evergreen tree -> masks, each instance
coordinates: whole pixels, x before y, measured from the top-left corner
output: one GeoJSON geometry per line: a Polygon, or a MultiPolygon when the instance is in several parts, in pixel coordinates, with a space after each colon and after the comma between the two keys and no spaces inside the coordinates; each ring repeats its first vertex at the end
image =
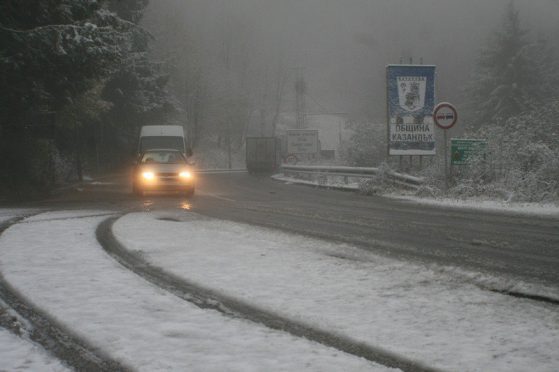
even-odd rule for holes
{"type": "MultiPolygon", "coordinates": [[[[105,116],[107,126],[106,131],[112,134],[112,143],[107,141],[107,154],[112,158],[114,154],[121,155],[130,155],[135,147],[139,127],[146,124],[164,124],[168,122],[167,115],[177,110],[172,99],[166,90],[168,76],[161,72],[160,64],[150,61],[149,54],[149,43],[151,36],[141,28],[137,27],[131,38],[128,39],[124,47],[126,51],[124,59],[116,72],[106,81],[102,94],[103,99],[111,103],[112,107],[105,116]]],[[[110,4],[110,9],[114,10],[119,16],[135,24],[140,21],[144,8],[148,5],[148,0],[113,0],[110,4]]]]}
{"type": "Polygon", "coordinates": [[[508,6],[503,27],[495,36],[492,43],[482,52],[475,81],[470,88],[474,132],[467,135],[474,137],[487,139],[490,152],[489,162],[473,163],[455,176],[460,180],[457,191],[464,190],[475,193],[485,193],[505,189],[509,199],[528,201],[557,200],[559,196],[559,127],[556,120],[559,115],[559,61],[556,53],[542,37],[533,42],[528,39],[527,34],[521,27],[518,13],[511,2],[508,6]],[[484,175],[482,184],[478,176],[480,171],[484,175]]]}
{"type": "MultiPolygon", "coordinates": [[[[111,75],[121,63],[126,52],[125,46],[135,33],[136,25],[119,17],[108,9],[106,1],[72,0],[5,0],[0,3],[0,84],[3,88],[0,94],[0,171],[3,175],[0,185],[0,191],[12,191],[24,196],[29,190],[47,188],[52,181],[52,175],[44,170],[53,168],[45,165],[52,162],[52,154],[56,151],[52,142],[38,139],[36,135],[37,125],[42,123],[36,119],[41,112],[62,112],[69,106],[82,105],[80,97],[105,78],[111,75]]],[[[75,136],[80,124],[77,118],[72,118],[71,128],[57,125],[57,139],[65,139],[70,143],[75,143],[76,153],[80,153],[79,136],[75,136]]]]}
{"type": "Polygon", "coordinates": [[[121,45],[131,28],[129,24],[103,8],[102,3],[83,0],[31,0],[25,1],[7,0],[2,2],[0,10],[0,66],[2,86],[11,88],[1,91],[1,115],[4,123],[17,121],[29,109],[47,108],[56,111],[88,89],[92,80],[110,73],[112,67],[119,62],[122,56],[121,45]]]}
{"type": "Polygon", "coordinates": [[[144,10],[150,1],[147,0],[112,0],[109,5],[109,9],[115,13],[121,18],[133,23],[138,24],[143,15],[144,10]]]}
{"type": "Polygon", "coordinates": [[[511,0],[507,7],[501,29],[497,31],[488,46],[482,51],[478,64],[478,69],[469,90],[471,100],[470,104],[473,118],[473,126],[477,127],[492,123],[504,122],[509,118],[530,110],[543,102],[546,98],[542,75],[538,68],[538,63],[534,60],[533,55],[535,48],[527,39],[527,31],[521,27],[519,13],[511,0]]]}

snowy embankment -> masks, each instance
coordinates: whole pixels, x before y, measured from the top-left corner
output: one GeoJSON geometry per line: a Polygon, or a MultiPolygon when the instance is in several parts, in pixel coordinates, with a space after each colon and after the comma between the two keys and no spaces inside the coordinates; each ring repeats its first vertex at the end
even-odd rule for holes
{"type": "MultiPolygon", "coordinates": [[[[393,193],[384,194],[381,196],[423,204],[455,208],[462,208],[504,212],[519,214],[527,214],[556,217],[559,218],[559,205],[555,204],[551,204],[511,202],[492,200],[470,199],[432,198],[415,196],[408,191],[399,194],[393,193]]],[[[272,176],[273,179],[288,183],[317,186],[318,187],[325,187],[348,190],[349,191],[360,191],[359,184],[354,182],[346,184],[339,182],[320,183],[317,181],[303,180],[291,177],[287,177],[281,174],[272,176]]]]}
{"type": "Polygon", "coordinates": [[[96,240],[95,228],[108,214],[102,211],[70,211],[45,213],[27,219],[5,231],[0,238],[0,271],[8,282],[24,296],[62,325],[111,357],[137,370],[240,371],[383,371],[387,368],[315,343],[239,319],[230,318],[212,310],[203,310],[152,285],[122,267],[103,251],[96,240]]]}
{"type": "Polygon", "coordinates": [[[483,370],[500,371],[549,371],[559,369],[559,355],[555,352],[559,341],[559,313],[557,306],[509,297],[482,290],[442,271],[379,257],[352,247],[240,224],[204,218],[191,213],[173,212],[129,214],[118,220],[113,227],[116,237],[133,252],[141,255],[149,262],[188,280],[283,316],[372,345],[377,346],[437,368],[459,371],[483,370]]]}
{"type": "Polygon", "coordinates": [[[391,193],[384,196],[396,199],[406,200],[417,203],[454,208],[467,209],[473,209],[489,211],[495,211],[519,214],[524,214],[546,216],[559,218],[559,205],[553,204],[549,204],[522,202],[508,202],[495,200],[471,199],[431,198],[418,197],[413,195],[404,195],[391,193]]]}

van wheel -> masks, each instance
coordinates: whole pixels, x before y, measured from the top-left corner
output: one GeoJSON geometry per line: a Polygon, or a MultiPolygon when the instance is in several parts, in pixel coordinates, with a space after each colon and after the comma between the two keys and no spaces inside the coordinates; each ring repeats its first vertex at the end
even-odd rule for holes
{"type": "Polygon", "coordinates": [[[133,194],[137,195],[135,196],[140,196],[140,197],[144,196],[144,191],[138,187],[134,184],[133,187],[133,194]]]}
{"type": "Polygon", "coordinates": [[[195,188],[194,187],[187,189],[184,193],[186,197],[191,197],[193,196],[195,192],[195,188]]]}

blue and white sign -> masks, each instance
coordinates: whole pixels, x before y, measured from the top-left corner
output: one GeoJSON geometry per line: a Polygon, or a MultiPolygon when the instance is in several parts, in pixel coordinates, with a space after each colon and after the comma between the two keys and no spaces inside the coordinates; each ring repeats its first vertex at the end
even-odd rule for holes
{"type": "Polygon", "coordinates": [[[387,70],[387,98],[389,145],[389,155],[435,155],[435,127],[432,114],[435,106],[435,66],[419,65],[388,65],[387,70]]]}

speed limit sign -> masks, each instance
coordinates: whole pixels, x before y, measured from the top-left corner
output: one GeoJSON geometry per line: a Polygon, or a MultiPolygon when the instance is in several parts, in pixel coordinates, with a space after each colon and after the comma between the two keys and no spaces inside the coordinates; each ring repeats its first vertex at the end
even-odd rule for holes
{"type": "Polygon", "coordinates": [[[433,114],[433,120],[437,126],[443,129],[449,129],[456,124],[458,117],[457,111],[453,105],[447,102],[443,102],[438,104],[435,108],[433,114]]]}

